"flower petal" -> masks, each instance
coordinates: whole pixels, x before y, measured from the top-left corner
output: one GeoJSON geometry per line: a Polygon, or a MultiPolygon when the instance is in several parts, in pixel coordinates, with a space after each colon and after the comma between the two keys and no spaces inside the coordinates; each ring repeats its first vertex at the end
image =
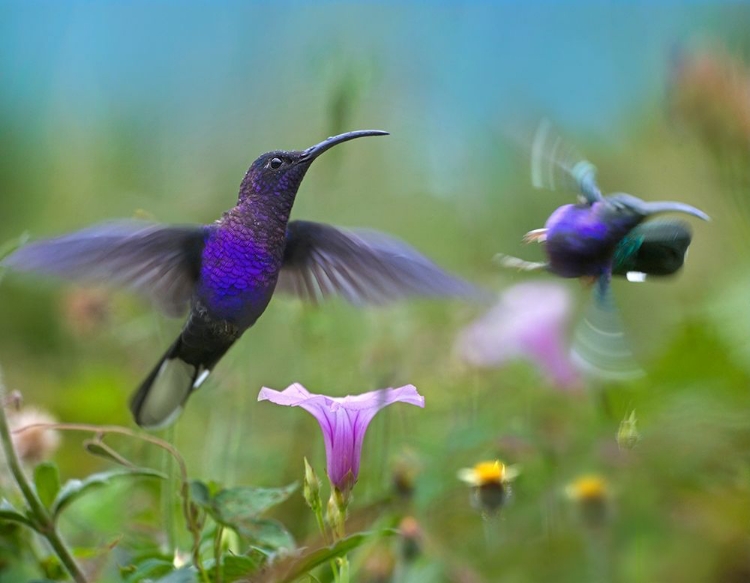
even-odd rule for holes
{"type": "Polygon", "coordinates": [[[298,383],[294,383],[283,391],[278,391],[264,386],[259,393],[257,401],[268,400],[276,404],[288,406],[297,406],[312,396],[302,384],[298,383]]]}
{"type": "Polygon", "coordinates": [[[480,367],[499,367],[514,359],[522,358],[534,362],[553,383],[562,388],[576,388],[580,383],[580,377],[571,362],[566,349],[566,330],[571,310],[572,300],[567,288],[558,283],[529,282],[512,286],[505,291],[492,309],[459,333],[454,348],[456,355],[469,365],[480,367]]]}
{"type": "Polygon", "coordinates": [[[373,409],[377,411],[395,402],[403,402],[424,408],[424,397],[419,394],[413,385],[407,385],[397,388],[393,388],[381,389],[352,396],[348,396],[341,398],[329,398],[339,406],[351,411],[373,409]]]}
{"type": "Polygon", "coordinates": [[[260,390],[258,401],[268,400],[276,404],[304,408],[318,420],[323,433],[326,451],[328,476],[334,486],[343,492],[348,491],[356,481],[359,472],[362,444],[368,425],[379,410],[395,402],[403,402],[424,408],[424,399],[412,384],[396,388],[381,389],[357,395],[337,398],[311,393],[300,384],[296,382],[283,391],[278,391],[265,387],[260,390]]]}

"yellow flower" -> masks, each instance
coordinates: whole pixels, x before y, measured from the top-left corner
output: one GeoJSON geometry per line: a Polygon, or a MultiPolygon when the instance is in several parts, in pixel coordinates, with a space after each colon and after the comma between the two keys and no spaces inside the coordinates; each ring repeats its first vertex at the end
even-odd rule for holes
{"type": "Polygon", "coordinates": [[[499,460],[480,462],[472,468],[461,469],[458,473],[459,479],[472,486],[471,504],[486,517],[492,515],[504,505],[511,493],[510,482],[517,477],[519,471],[516,466],[507,466],[499,460]]]}
{"type": "Polygon", "coordinates": [[[472,468],[464,468],[458,471],[458,478],[462,481],[473,486],[479,487],[494,484],[503,485],[515,479],[519,473],[517,466],[507,466],[498,460],[493,461],[487,461],[478,463],[472,468]]]}
{"type": "Polygon", "coordinates": [[[568,485],[566,489],[566,494],[569,499],[582,502],[589,501],[603,500],[609,497],[609,487],[605,479],[598,475],[591,474],[582,476],[578,478],[568,485]]]}

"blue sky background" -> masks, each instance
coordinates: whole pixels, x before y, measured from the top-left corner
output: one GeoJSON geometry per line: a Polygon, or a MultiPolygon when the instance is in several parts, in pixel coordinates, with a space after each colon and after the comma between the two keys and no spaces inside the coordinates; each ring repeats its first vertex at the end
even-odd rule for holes
{"type": "Polygon", "coordinates": [[[57,106],[81,112],[100,107],[102,101],[124,108],[147,104],[173,112],[186,109],[199,114],[216,107],[215,98],[231,91],[222,104],[252,114],[252,102],[282,97],[298,110],[314,99],[322,61],[338,58],[369,60],[379,70],[382,85],[407,81],[421,87],[426,104],[436,113],[463,104],[459,115],[482,119],[521,99],[530,99],[573,123],[603,124],[636,105],[665,72],[670,48],[721,23],[721,15],[732,10],[699,4],[616,2],[583,3],[573,2],[428,3],[368,5],[337,3],[225,3],[127,2],[3,2],[0,44],[4,102],[19,109],[48,107],[52,95],[57,106]]]}
{"type": "Polygon", "coordinates": [[[736,22],[737,7],[687,3],[607,2],[590,3],[570,2],[428,3],[368,5],[337,3],[253,3],[101,2],[4,2],[0,7],[0,69],[3,105],[22,115],[37,116],[53,109],[84,118],[114,108],[147,108],[169,118],[208,120],[231,115],[235,123],[256,123],[270,113],[286,112],[291,119],[311,111],[324,90],[326,64],[364,63],[373,69],[372,93],[382,99],[392,88],[410,84],[409,100],[390,104],[393,109],[422,109],[437,124],[457,119],[475,125],[503,116],[507,109],[529,101],[568,124],[603,128],[621,119],[660,89],[672,47],[736,22]]]}
{"type": "MultiPolygon", "coordinates": [[[[720,42],[737,51],[733,30],[741,31],[750,21],[745,5],[674,2],[603,2],[389,3],[279,2],[275,3],[115,2],[5,2],[0,4],[0,113],[15,127],[40,140],[40,147],[85,141],[84,152],[95,134],[132,133],[139,146],[154,151],[138,163],[145,174],[150,159],[186,175],[189,185],[204,178],[189,175],[208,158],[216,174],[245,167],[258,152],[278,147],[301,148],[332,132],[361,127],[383,128],[393,132],[387,155],[397,160],[415,159],[404,169],[434,194],[446,196],[482,188],[465,170],[475,164],[480,148],[483,164],[503,164],[487,149],[506,128],[547,114],[574,139],[582,132],[614,144],[621,140],[632,117],[661,109],[670,67],[676,47],[720,42]],[[335,127],[329,110],[336,93],[353,89],[342,127],[335,127]]],[[[399,190],[405,178],[386,183],[386,188],[399,190]]]]}

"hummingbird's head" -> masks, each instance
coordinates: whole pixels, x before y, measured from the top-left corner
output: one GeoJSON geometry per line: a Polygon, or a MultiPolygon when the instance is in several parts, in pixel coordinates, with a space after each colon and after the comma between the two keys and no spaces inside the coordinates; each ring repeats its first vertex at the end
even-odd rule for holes
{"type": "Polygon", "coordinates": [[[610,212],[614,214],[630,214],[644,219],[653,215],[668,212],[679,212],[691,215],[706,221],[710,220],[708,215],[695,207],[684,203],[672,201],[662,201],[648,202],[629,194],[623,193],[617,193],[606,197],[606,202],[610,212]]]}
{"type": "Polygon", "coordinates": [[[264,154],[254,161],[245,176],[240,188],[240,202],[249,197],[260,196],[266,197],[271,196],[289,198],[293,199],[308,169],[314,160],[324,152],[336,145],[356,138],[370,136],[388,135],[388,132],[377,130],[358,130],[331,137],[302,151],[272,151],[264,154]]]}
{"type": "Polygon", "coordinates": [[[692,206],[684,203],[672,201],[645,201],[635,196],[624,193],[615,193],[593,204],[592,208],[599,221],[606,228],[610,242],[614,243],[618,241],[634,228],[648,218],[654,215],[669,212],[678,212],[688,214],[704,220],[710,220],[707,214],[692,206]]]}

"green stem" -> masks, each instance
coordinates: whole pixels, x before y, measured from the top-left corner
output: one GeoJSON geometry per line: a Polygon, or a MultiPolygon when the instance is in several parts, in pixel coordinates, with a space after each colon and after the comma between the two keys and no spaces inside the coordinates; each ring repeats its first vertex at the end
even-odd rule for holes
{"type": "MultiPolygon", "coordinates": [[[[167,537],[167,542],[170,554],[173,556],[177,548],[177,539],[175,531],[175,523],[174,502],[176,479],[176,473],[174,461],[167,451],[161,449],[161,471],[167,475],[166,487],[161,489],[161,509],[167,537]]],[[[171,443],[174,441],[174,426],[170,426],[165,439],[171,443]]]]}
{"type": "Polygon", "coordinates": [[[347,557],[343,556],[338,559],[339,569],[339,583],[349,583],[349,563],[347,557]]]}
{"type": "MultiPolygon", "coordinates": [[[[58,532],[54,521],[30,484],[22,468],[13,444],[4,408],[0,407],[0,437],[8,466],[33,515],[40,534],[45,537],[72,578],[78,583],[87,583],[86,579],[58,532]]],[[[5,392],[0,384],[0,397],[5,392]]]]}
{"type": "Polygon", "coordinates": [[[326,528],[325,523],[323,516],[322,509],[320,508],[314,511],[318,527],[321,533],[326,544],[330,544],[328,532],[326,528]]]}
{"type": "Polygon", "coordinates": [[[214,544],[215,575],[215,583],[222,583],[221,553],[222,547],[223,526],[217,524],[215,533],[214,544]]]}
{"type": "Polygon", "coordinates": [[[492,553],[494,548],[496,547],[495,534],[494,530],[495,524],[493,517],[482,517],[483,528],[486,548],[489,553],[492,553]]]}
{"type": "Polygon", "coordinates": [[[585,534],[586,542],[586,550],[589,575],[589,580],[601,583],[606,583],[612,580],[610,567],[608,541],[607,532],[594,528],[588,528],[585,534]]]}
{"type": "Polygon", "coordinates": [[[340,583],[339,573],[338,568],[338,566],[335,559],[331,559],[330,562],[331,570],[332,568],[333,579],[335,583],[340,583]]]}
{"type": "Polygon", "coordinates": [[[202,564],[200,556],[200,535],[203,525],[198,523],[190,500],[190,485],[188,479],[187,468],[184,460],[177,449],[169,442],[150,435],[139,433],[123,427],[109,425],[101,426],[78,423],[36,423],[16,430],[16,434],[36,428],[57,430],[90,432],[98,435],[115,434],[128,436],[149,443],[167,451],[176,462],[179,470],[181,485],[182,506],[187,528],[193,538],[193,559],[202,581],[207,582],[211,580],[202,564]]]}

